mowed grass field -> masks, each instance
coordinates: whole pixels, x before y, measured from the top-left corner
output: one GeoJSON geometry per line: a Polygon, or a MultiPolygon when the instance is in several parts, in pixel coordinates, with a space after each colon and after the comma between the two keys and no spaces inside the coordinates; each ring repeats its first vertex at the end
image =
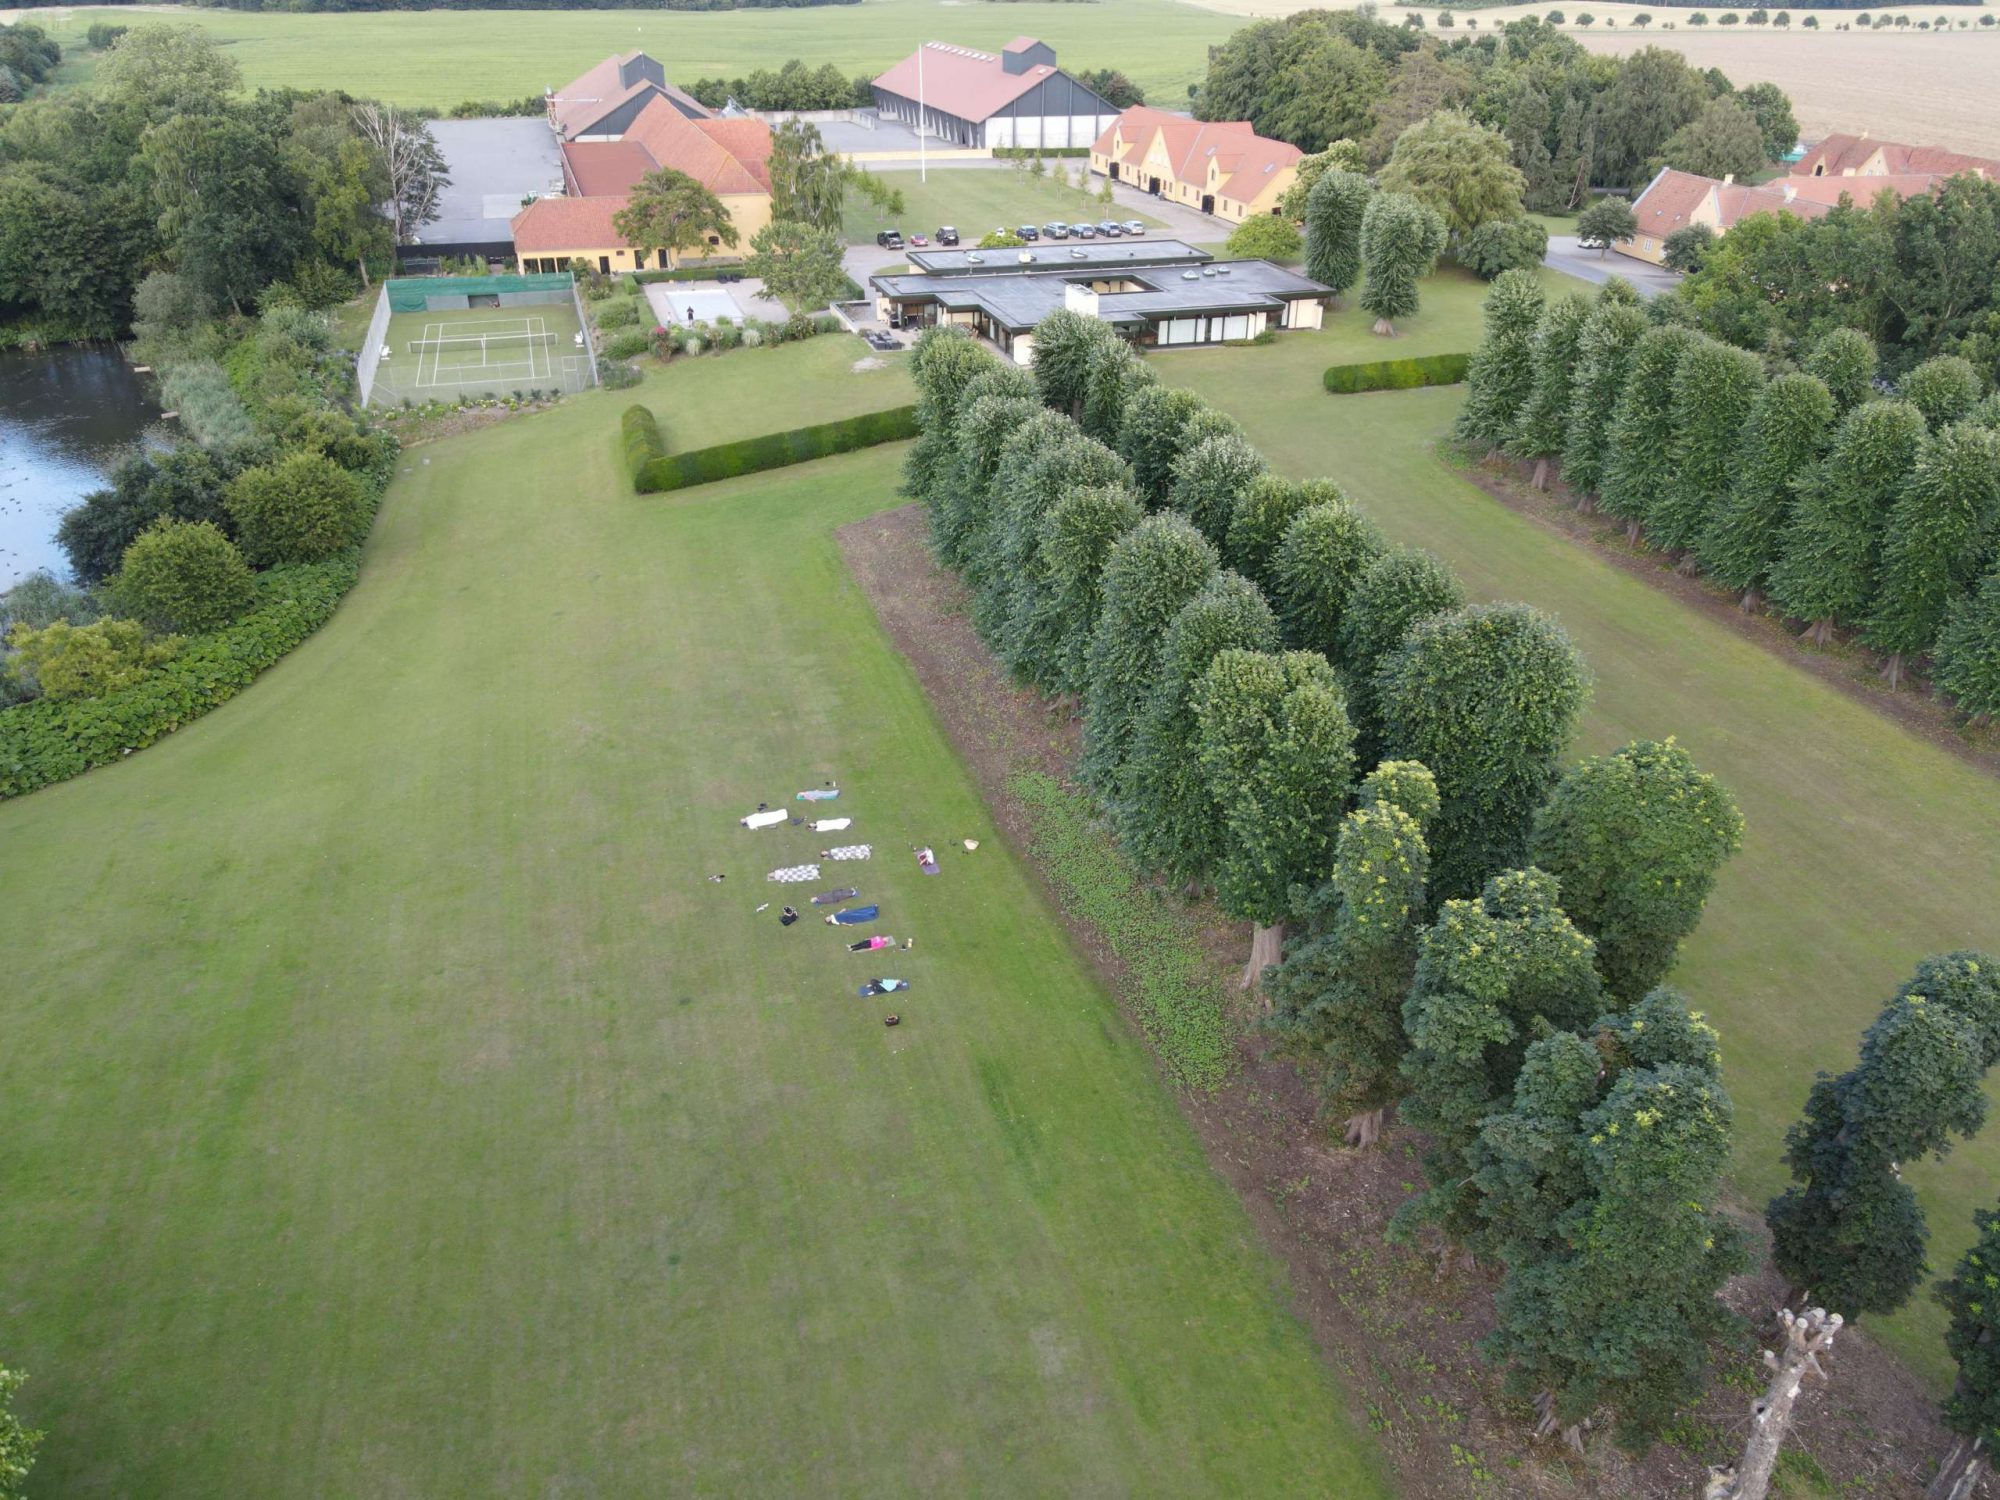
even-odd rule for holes
{"type": "MultiPolygon", "coordinates": [[[[995,228],[1013,229],[1026,223],[1039,227],[1057,219],[1068,222],[1139,218],[1154,232],[1163,229],[1160,220],[1119,203],[1104,206],[1093,193],[1057,185],[1049,176],[1038,179],[1013,169],[979,168],[932,169],[926,183],[917,171],[892,171],[876,174],[904,195],[905,212],[890,216],[856,192],[847,194],[844,229],[849,240],[871,244],[878,229],[896,227],[906,233],[934,234],[941,224],[958,228],[967,247],[995,228]]],[[[1061,161],[1073,181],[1084,159],[1061,161]]]]}
{"type": "MultiPolygon", "coordinates": [[[[1408,339],[1376,340],[1351,304],[1322,335],[1285,334],[1271,348],[1181,352],[1152,361],[1162,380],[1192,387],[1234,415],[1281,472],[1335,477],[1395,540],[1425,547],[1451,562],[1476,598],[1525,600],[1557,615],[1589,662],[1597,683],[1575,752],[1604,753],[1633,738],[1675,736],[1735,793],[1748,825],[1744,850],[1729,866],[1671,980],[1714,1018],[1722,1033],[1727,1082],[1739,1110],[1735,1185],[1757,1210],[1786,1181],[1779,1157],[1784,1129],[1798,1116],[1816,1070],[1850,1067],[1862,1031],[1924,953],[1973,946],[2000,950],[2000,790],[1992,779],[1715,621],[1485,496],[1435,451],[1462,401],[1463,387],[1333,398],[1319,386],[1320,370],[1335,361],[1434,351],[1448,308],[1431,281],[1408,339]]],[[[2000,1123],[1944,1161],[1907,1168],[1930,1217],[1933,1266],[1947,1270],[1971,1239],[1973,1209],[1993,1206],[2000,1175],[2000,1123]]],[[[1898,1316],[1862,1324],[1936,1379],[1947,1373],[1939,1310],[1922,1300],[1898,1316]]]]}
{"type": "Polygon", "coordinates": [[[880,72],[928,39],[996,51],[1015,35],[1037,35],[1056,49],[1060,63],[1070,69],[1120,68],[1157,103],[1175,108],[1205,73],[1208,46],[1224,40],[1242,21],[1175,0],[1095,0],[1091,4],[1025,2],[945,8],[933,0],[865,0],[858,5],[700,13],[635,10],[547,11],[443,11],[314,15],[187,10],[168,14],[89,7],[46,21],[61,40],[79,42],[91,21],[122,24],[169,19],[204,25],[229,46],[249,87],[342,88],[395,103],[448,107],[464,99],[512,99],[561,87],[609,54],[642,47],[664,63],[670,78],[685,85],[705,77],[735,78],[796,56],[815,66],[830,62],[848,74],[880,72]]]}
{"type": "MultiPolygon", "coordinates": [[[[1384,1496],[1389,1493],[1262,1249],[1137,1042],[997,833],[920,692],[841,564],[831,529],[898,502],[895,447],[653,501],[632,497],[616,469],[617,415],[633,393],[602,394],[408,453],[376,527],[360,584],[329,625],[240,699],[126,763],[0,807],[0,902],[12,941],[0,1006],[0,1177],[8,1186],[0,1259],[6,1363],[33,1373],[16,1406],[48,1434],[35,1495],[313,1496],[1066,1494],[1384,1496]],[[834,778],[872,861],[830,866],[821,885],[855,882],[915,952],[869,959],[816,917],[782,929],[776,906],[809,890],[762,880],[837,836],[738,828],[738,816],[834,778]],[[880,973],[911,979],[907,996],[861,1000],[855,986],[880,973]],[[933,842],[944,873],[924,879],[906,851],[933,842]]],[[[890,405],[902,375],[837,376],[832,340],[675,366],[643,389],[679,443],[758,430],[814,384],[841,378],[890,405]]]]}

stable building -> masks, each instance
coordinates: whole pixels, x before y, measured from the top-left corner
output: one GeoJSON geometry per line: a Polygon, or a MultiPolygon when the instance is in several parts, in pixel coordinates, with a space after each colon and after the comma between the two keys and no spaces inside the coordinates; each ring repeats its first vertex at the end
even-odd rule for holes
{"type": "Polygon", "coordinates": [[[1037,39],[1019,36],[996,54],[943,43],[928,43],[872,81],[876,108],[881,117],[906,124],[918,133],[961,148],[1080,148],[1088,146],[1116,119],[1118,111],[1103,98],[1057,66],[1055,50],[1037,39]]]}
{"type": "Polygon", "coordinates": [[[623,136],[649,104],[661,99],[685,119],[710,119],[713,112],[665,79],[663,66],[641,50],[606,59],[559,91],[551,89],[544,95],[547,124],[561,141],[615,140],[623,136]]]}
{"type": "Polygon", "coordinates": [[[1032,363],[1034,326],[1061,307],[1106,322],[1134,344],[1150,349],[1244,341],[1272,329],[1320,328],[1330,288],[1263,260],[1217,261],[1207,252],[1172,239],[1142,243],[1092,242],[1078,245],[1046,244],[1015,250],[926,249],[909,251],[911,273],[875,275],[869,279],[879,317],[892,327],[960,326],[989,341],[1022,366],[1032,363]]]}
{"type": "Polygon", "coordinates": [[[1091,146],[1090,163],[1094,172],[1237,224],[1253,216],[1279,213],[1279,199],[1292,184],[1304,153],[1289,143],[1259,136],[1248,122],[1204,122],[1145,106],[1136,106],[1121,113],[1091,146]]]}

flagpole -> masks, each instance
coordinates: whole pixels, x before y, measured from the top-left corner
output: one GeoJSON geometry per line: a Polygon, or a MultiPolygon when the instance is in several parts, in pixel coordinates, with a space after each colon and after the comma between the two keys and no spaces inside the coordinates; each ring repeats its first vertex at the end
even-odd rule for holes
{"type": "Polygon", "coordinates": [[[920,42],[918,53],[919,99],[919,118],[917,124],[920,148],[920,183],[927,183],[927,157],[925,131],[925,115],[923,61],[924,44],[920,42]]]}

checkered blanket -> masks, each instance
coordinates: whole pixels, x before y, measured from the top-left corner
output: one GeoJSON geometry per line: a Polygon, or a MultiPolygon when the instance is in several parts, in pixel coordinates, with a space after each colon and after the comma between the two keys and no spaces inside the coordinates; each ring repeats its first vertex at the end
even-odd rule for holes
{"type": "Polygon", "coordinates": [[[820,874],[819,866],[815,864],[804,864],[772,870],[766,877],[768,881],[784,883],[799,883],[817,880],[820,874]]]}
{"type": "Polygon", "coordinates": [[[859,845],[839,846],[821,852],[821,858],[837,861],[866,860],[871,857],[871,846],[864,844],[859,845]]]}

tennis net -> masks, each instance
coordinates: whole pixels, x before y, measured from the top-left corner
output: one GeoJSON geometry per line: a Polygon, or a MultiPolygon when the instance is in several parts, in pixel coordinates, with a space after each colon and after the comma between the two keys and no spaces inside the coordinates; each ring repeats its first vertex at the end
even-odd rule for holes
{"type": "Polygon", "coordinates": [[[450,353],[484,353],[491,350],[552,349],[558,341],[558,335],[547,332],[513,332],[488,334],[440,336],[409,341],[409,352],[416,355],[450,353]]]}

